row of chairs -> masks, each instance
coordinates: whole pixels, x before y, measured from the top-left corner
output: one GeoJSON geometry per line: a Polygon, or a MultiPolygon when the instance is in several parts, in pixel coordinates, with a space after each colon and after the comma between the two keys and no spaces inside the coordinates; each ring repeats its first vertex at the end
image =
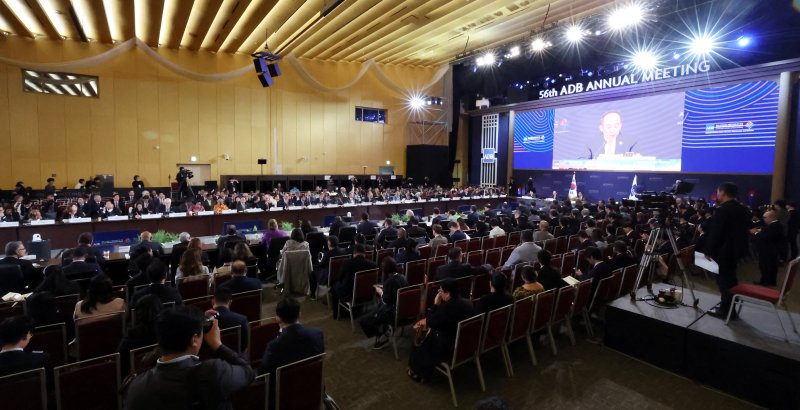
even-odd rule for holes
{"type": "MultiPolygon", "coordinates": [[[[40,368],[0,377],[0,397],[3,397],[4,407],[49,410],[48,402],[55,399],[56,409],[122,409],[120,367],[120,357],[117,353],[74,363],[55,367],[53,371],[54,389],[52,397],[48,392],[45,368],[40,368]]],[[[323,381],[323,361],[324,353],[277,368],[275,374],[275,386],[274,409],[309,409],[321,407],[325,393],[323,381]],[[296,394],[300,390],[304,394],[296,394]]],[[[237,410],[262,410],[270,407],[270,374],[265,374],[256,378],[252,384],[232,396],[232,407],[237,410]]]]}

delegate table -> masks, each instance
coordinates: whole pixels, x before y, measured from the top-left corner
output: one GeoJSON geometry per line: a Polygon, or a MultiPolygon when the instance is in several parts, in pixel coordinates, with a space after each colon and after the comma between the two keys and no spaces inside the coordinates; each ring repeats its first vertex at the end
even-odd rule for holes
{"type": "Polygon", "coordinates": [[[21,225],[14,227],[0,227],[0,244],[15,240],[30,241],[34,234],[40,234],[43,239],[51,239],[52,249],[65,248],[75,246],[78,236],[83,232],[100,232],[132,230],[155,232],[159,230],[175,233],[188,232],[193,236],[211,236],[224,234],[225,223],[232,223],[258,220],[263,222],[266,227],[266,220],[275,219],[280,222],[290,222],[295,223],[301,219],[308,220],[315,226],[322,226],[326,216],[344,216],[350,213],[354,222],[358,221],[362,212],[367,212],[371,219],[381,219],[407,209],[422,209],[422,215],[431,215],[435,207],[444,213],[451,209],[458,211],[460,207],[475,205],[481,208],[488,203],[493,207],[510,199],[504,196],[489,196],[447,200],[437,200],[410,202],[393,202],[381,204],[365,204],[328,207],[316,207],[222,214],[198,216],[173,216],[154,219],[99,221],[79,223],[58,223],[47,225],[21,225]]]}

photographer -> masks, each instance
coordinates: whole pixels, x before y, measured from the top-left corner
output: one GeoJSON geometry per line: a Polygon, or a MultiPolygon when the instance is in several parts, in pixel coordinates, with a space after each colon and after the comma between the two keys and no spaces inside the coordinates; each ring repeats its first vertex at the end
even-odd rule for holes
{"type": "Polygon", "coordinates": [[[189,180],[194,177],[193,172],[181,166],[175,180],[179,183],[178,191],[179,197],[184,198],[182,197],[191,198],[195,196],[189,184],[189,180]]]}
{"type": "Polygon", "coordinates": [[[230,398],[231,394],[248,386],[254,380],[255,372],[233,351],[221,343],[219,326],[216,319],[210,319],[210,329],[204,328],[204,319],[200,311],[192,307],[177,307],[161,313],[156,324],[158,343],[162,355],[158,360],[157,365],[134,379],[129,386],[125,400],[125,408],[131,410],[141,409],[148,410],[162,408],[206,408],[231,409],[230,398]],[[204,340],[218,358],[200,361],[197,355],[204,340]]]}

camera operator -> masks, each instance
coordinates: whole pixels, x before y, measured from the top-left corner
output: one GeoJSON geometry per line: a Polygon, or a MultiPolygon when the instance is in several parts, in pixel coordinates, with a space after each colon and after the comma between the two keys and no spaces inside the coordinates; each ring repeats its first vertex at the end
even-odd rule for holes
{"type": "Polygon", "coordinates": [[[181,198],[190,198],[194,197],[194,194],[189,183],[189,180],[194,177],[193,172],[181,166],[177,175],[176,176],[176,180],[179,185],[178,191],[181,198]]]}
{"type": "Polygon", "coordinates": [[[255,373],[246,362],[233,351],[221,343],[219,326],[216,319],[210,319],[210,329],[204,333],[204,317],[197,308],[186,306],[181,306],[161,312],[157,321],[156,328],[161,355],[155,367],[141,374],[132,381],[128,388],[124,408],[131,410],[148,410],[166,408],[183,409],[188,408],[231,409],[230,398],[231,394],[248,386],[254,379],[255,373]],[[197,356],[203,341],[213,350],[216,358],[201,361],[197,356]]]}

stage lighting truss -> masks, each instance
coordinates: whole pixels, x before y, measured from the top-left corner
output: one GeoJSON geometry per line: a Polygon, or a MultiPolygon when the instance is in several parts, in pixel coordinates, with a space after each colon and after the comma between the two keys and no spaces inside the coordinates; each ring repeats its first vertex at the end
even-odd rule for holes
{"type": "Polygon", "coordinates": [[[282,57],[265,50],[266,51],[260,51],[252,54],[255,70],[260,81],[263,87],[269,87],[273,85],[274,81],[274,77],[277,77],[281,75],[281,71],[278,62],[282,57]]]}

